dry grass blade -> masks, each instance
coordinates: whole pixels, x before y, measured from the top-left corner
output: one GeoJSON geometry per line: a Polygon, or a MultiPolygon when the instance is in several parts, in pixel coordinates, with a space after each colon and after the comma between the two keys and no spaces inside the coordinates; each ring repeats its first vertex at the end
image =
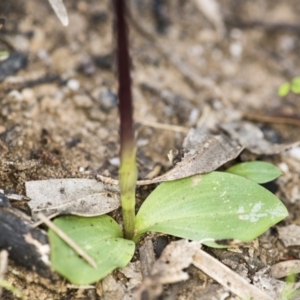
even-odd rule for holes
{"type": "MultiPolygon", "coordinates": [[[[2,250],[0,253],[0,280],[3,280],[4,278],[5,273],[6,273],[8,261],[8,252],[6,250],[2,250]]],[[[1,298],[2,292],[2,288],[0,284],[0,300],[1,298]]]]}
{"type": "Polygon", "coordinates": [[[269,300],[273,299],[267,295],[241,277],[236,273],[208,254],[204,250],[199,249],[194,256],[193,260],[193,264],[212,278],[225,287],[233,293],[243,299],[252,299],[269,300]]]}
{"type": "Polygon", "coordinates": [[[59,19],[64,26],[68,26],[69,22],[69,21],[66,9],[62,0],[48,0],[51,6],[59,19]]]}
{"type": "Polygon", "coordinates": [[[215,0],[195,0],[195,3],[197,7],[210,22],[214,25],[217,30],[220,37],[224,37],[225,33],[225,27],[223,19],[223,16],[221,12],[221,9],[218,2],[215,0]]]}
{"type": "Polygon", "coordinates": [[[45,216],[43,214],[39,213],[38,216],[38,218],[42,221],[51,229],[66,243],[79,255],[91,265],[92,267],[97,268],[97,265],[95,261],[68,236],[61,230],[52,222],[45,216]]]}

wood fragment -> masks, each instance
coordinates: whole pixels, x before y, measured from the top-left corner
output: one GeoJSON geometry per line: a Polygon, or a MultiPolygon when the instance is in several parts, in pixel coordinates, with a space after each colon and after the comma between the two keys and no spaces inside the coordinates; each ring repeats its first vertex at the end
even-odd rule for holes
{"type": "Polygon", "coordinates": [[[141,270],[143,278],[145,278],[150,275],[151,271],[152,268],[155,262],[155,257],[153,244],[151,239],[147,239],[143,245],[139,248],[140,260],[141,266],[141,270]]]}

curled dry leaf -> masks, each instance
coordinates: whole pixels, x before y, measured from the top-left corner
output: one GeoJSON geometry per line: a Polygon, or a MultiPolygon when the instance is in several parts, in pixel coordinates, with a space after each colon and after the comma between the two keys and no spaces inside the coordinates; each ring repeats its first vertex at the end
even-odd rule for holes
{"type": "Polygon", "coordinates": [[[300,141],[292,143],[282,144],[273,144],[264,138],[264,135],[260,128],[249,122],[243,121],[235,121],[235,122],[224,124],[220,127],[224,130],[230,135],[232,139],[236,140],[246,149],[255,154],[260,155],[269,155],[278,154],[293,147],[300,145],[300,141]]]}
{"type": "MultiPolygon", "coordinates": [[[[170,171],[160,176],[150,180],[142,180],[137,182],[137,185],[144,185],[163,182],[164,181],[171,181],[199,174],[208,173],[215,170],[227,162],[236,158],[241,152],[243,148],[237,141],[230,138],[222,133],[214,135],[205,128],[191,128],[186,137],[183,144],[183,153],[179,160],[181,159],[170,171]]],[[[105,178],[98,176],[101,181],[105,181],[105,178]]],[[[117,184],[119,182],[116,181],[111,183],[117,184]]]]}
{"type": "Polygon", "coordinates": [[[120,204],[118,188],[109,186],[106,184],[90,179],[48,179],[50,180],[32,181],[26,182],[26,195],[32,199],[28,203],[32,211],[32,215],[34,219],[37,219],[37,215],[40,211],[47,216],[49,216],[55,213],[60,214],[72,214],[82,216],[95,216],[105,214],[118,208],[120,204]]]}
{"type": "Polygon", "coordinates": [[[204,173],[208,173],[215,170],[227,162],[237,157],[243,149],[238,142],[229,138],[224,134],[221,133],[216,135],[210,134],[206,128],[191,128],[183,143],[183,156],[181,161],[177,163],[173,169],[163,175],[162,181],[169,181],[204,173]]]}

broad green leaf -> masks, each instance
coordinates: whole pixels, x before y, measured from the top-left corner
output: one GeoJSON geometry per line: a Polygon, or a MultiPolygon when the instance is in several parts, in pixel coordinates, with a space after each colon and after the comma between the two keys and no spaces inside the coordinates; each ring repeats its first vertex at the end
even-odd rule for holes
{"type": "Polygon", "coordinates": [[[265,183],[271,181],[275,179],[281,175],[281,170],[272,164],[267,162],[258,161],[254,161],[252,162],[246,162],[237,164],[227,169],[226,172],[227,172],[241,176],[260,184],[265,183]]]}
{"type": "Polygon", "coordinates": [[[290,90],[291,85],[290,84],[289,82],[284,82],[284,83],[279,86],[281,87],[279,87],[277,92],[279,96],[283,97],[287,96],[290,90]]]}
{"type": "Polygon", "coordinates": [[[51,247],[51,257],[52,267],[71,282],[79,285],[90,284],[103,278],[115,269],[125,267],[129,262],[134,254],[135,246],[133,242],[122,238],[122,232],[118,224],[110,217],[105,215],[103,216],[87,218],[75,216],[66,216],[57,218],[54,223],[61,229],[81,247],[88,254],[96,261],[97,267],[96,269],[91,266],[84,260],[78,256],[76,252],[72,249],[64,242],[51,230],[49,230],[49,236],[51,247]]]}
{"type": "Polygon", "coordinates": [[[300,77],[296,77],[294,78],[293,79],[291,85],[291,91],[296,94],[300,94],[300,77]]]}
{"type": "MultiPolygon", "coordinates": [[[[198,175],[171,182],[167,182],[163,183],[156,188],[143,203],[136,217],[136,231],[137,237],[148,231],[153,231],[160,232],[184,238],[198,241],[202,241],[206,239],[220,240],[227,239],[233,239],[243,241],[250,241],[287,216],[287,210],[278,198],[267,190],[252,181],[239,176],[223,172],[213,172],[205,175],[198,175]]],[[[217,246],[215,243],[207,242],[203,243],[212,246],[217,246]]]]}

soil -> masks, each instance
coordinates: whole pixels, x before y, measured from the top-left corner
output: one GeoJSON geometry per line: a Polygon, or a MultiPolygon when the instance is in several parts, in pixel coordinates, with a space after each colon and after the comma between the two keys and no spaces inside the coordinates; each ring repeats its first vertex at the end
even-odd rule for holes
{"type": "MultiPolygon", "coordinates": [[[[299,96],[292,93],[283,98],[277,95],[278,86],[299,74],[300,60],[299,18],[300,8],[297,0],[250,1],[226,0],[219,1],[225,26],[225,32],[216,29],[210,19],[206,19],[193,1],[131,1],[134,8],[129,22],[133,88],[138,153],[139,179],[143,179],[156,168],[159,176],[172,167],[167,157],[168,151],[180,149],[185,135],[183,128],[188,129],[201,123],[208,127],[215,123],[222,124],[235,113],[254,120],[269,136],[274,143],[299,140],[299,96]],[[204,116],[207,109],[213,113],[211,119],[204,116]],[[191,76],[182,73],[182,63],[186,68],[191,76]],[[167,130],[159,124],[175,125],[167,130]],[[271,122],[262,118],[267,115],[271,117],[271,122]],[[154,5],[161,9],[154,14],[154,5]],[[181,65],[176,64],[176,58],[180,58],[181,65]]],[[[25,196],[25,181],[55,178],[93,178],[97,173],[117,179],[119,145],[118,127],[117,84],[114,52],[112,1],[79,1],[64,0],[71,23],[66,28],[61,25],[47,1],[7,1],[0,3],[0,13],[6,20],[5,28],[0,31],[1,49],[9,49],[20,63],[15,72],[5,75],[0,85],[0,157],[0,187],[25,196]]],[[[278,238],[277,230],[271,229],[256,241],[239,249],[239,253],[222,250],[206,249],[251,282],[254,272],[290,257],[300,259],[299,247],[284,247],[278,238]],[[251,264],[243,262],[252,252],[251,264]]],[[[10,261],[6,279],[23,292],[27,299],[108,299],[98,283],[94,289],[70,289],[64,280],[60,279],[54,285],[10,261]]],[[[299,155],[286,152],[275,156],[256,156],[243,153],[238,160],[263,159],[285,168],[283,176],[273,184],[273,189],[287,207],[291,215],[279,225],[299,224],[300,208],[299,178],[300,166],[299,155]]],[[[167,286],[161,299],[219,299],[226,294],[228,299],[238,299],[232,294],[228,293],[195,267],[189,267],[190,280],[167,286]]],[[[11,201],[12,205],[30,215],[30,209],[25,201],[11,201]]],[[[145,197],[151,187],[141,187],[138,191],[140,198],[145,197]]],[[[4,290],[1,299],[16,299],[13,294],[4,290]]]]}

